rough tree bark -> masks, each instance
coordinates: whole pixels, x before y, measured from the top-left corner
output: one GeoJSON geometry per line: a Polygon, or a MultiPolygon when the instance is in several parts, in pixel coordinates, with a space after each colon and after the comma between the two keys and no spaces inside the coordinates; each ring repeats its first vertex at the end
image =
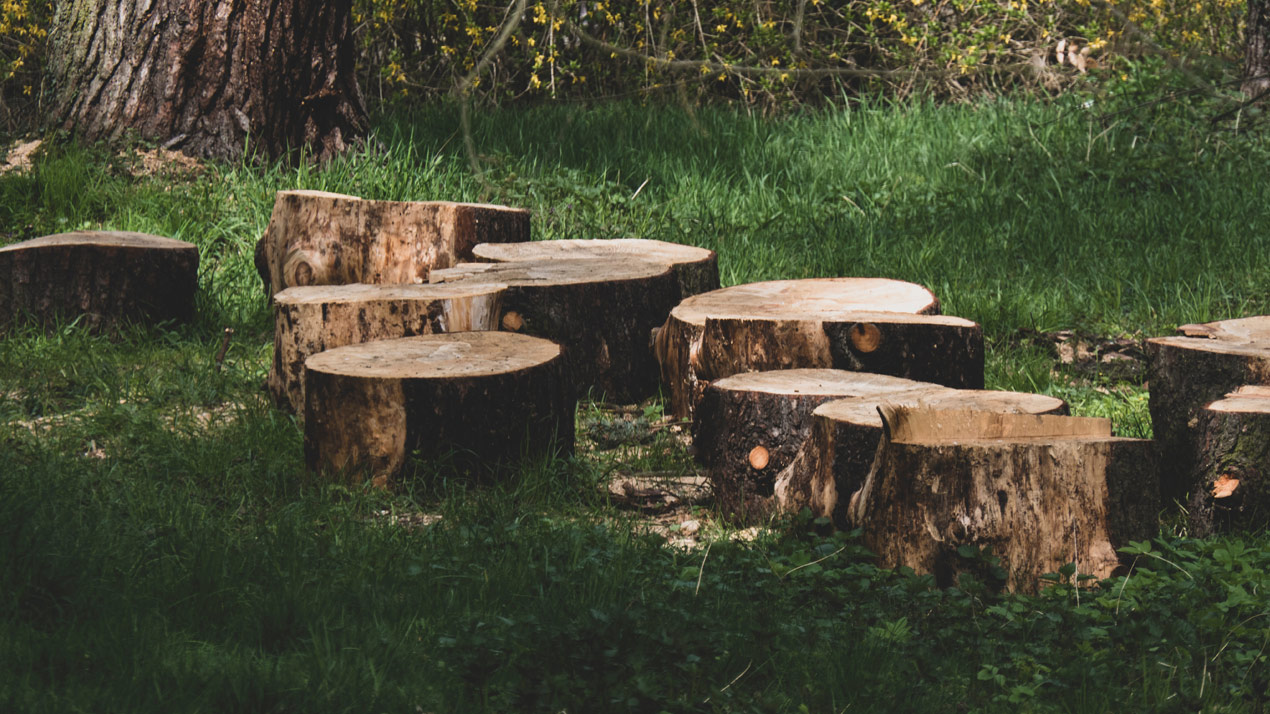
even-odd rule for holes
{"type": "Polygon", "coordinates": [[[329,158],[361,140],[368,126],[363,100],[354,72],[355,48],[351,34],[351,0],[320,2],[301,0],[67,0],[58,4],[50,33],[50,72],[54,94],[51,122],[88,140],[116,140],[129,133],[197,157],[235,160],[246,151],[275,158],[306,146],[318,160],[329,158]]]}
{"type": "Polygon", "coordinates": [[[1249,0],[1249,9],[1246,30],[1244,79],[1242,86],[1243,92],[1251,97],[1257,97],[1270,91],[1270,0],[1249,0]]]}

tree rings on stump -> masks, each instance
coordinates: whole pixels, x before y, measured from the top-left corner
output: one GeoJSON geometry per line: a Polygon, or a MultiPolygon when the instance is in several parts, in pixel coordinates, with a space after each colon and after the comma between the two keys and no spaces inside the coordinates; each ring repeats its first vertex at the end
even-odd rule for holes
{"type": "Polygon", "coordinates": [[[565,369],[561,347],[546,340],[504,332],[463,332],[384,340],[337,348],[312,356],[306,362],[305,457],[310,470],[341,473],[368,469],[377,485],[387,484],[400,476],[408,453],[430,460],[449,459],[456,468],[477,478],[508,474],[522,458],[541,458],[572,453],[576,399],[565,369]]]}
{"type": "Polygon", "coordinates": [[[714,381],[706,390],[693,420],[693,443],[696,458],[712,482],[716,501],[723,511],[751,521],[771,514],[773,490],[777,474],[789,464],[808,435],[813,409],[826,402],[847,397],[870,397],[881,399],[889,395],[934,386],[896,377],[829,369],[793,369],[787,370],[742,373],[714,381]]]}
{"type": "Polygon", "coordinates": [[[1001,414],[1061,415],[1068,414],[1068,406],[1062,399],[1036,394],[990,390],[956,390],[933,385],[926,385],[906,390],[831,401],[820,405],[812,413],[808,435],[789,464],[774,480],[775,507],[781,511],[796,512],[806,507],[817,517],[830,517],[839,526],[845,526],[848,501],[863,485],[875,458],[884,427],[877,409],[884,404],[920,406],[933,409],[952,409],[1001,414]]]}
{"type": "Polygon", "coordinates": [[[1236,531],[1258,531],[1270,526],[1270,388],[1262,386],[1246,386],[1209,405],[1201,412],[1197,429],[1199,437],[1199,465],[1192,479],[1192,490],[1188,511],[1191,536],[1205,537],[1214,533],[1236,531]]]}
{"type": "Polygon", "coordinates": [[[480,244],[474,247],[473,254],[476,260],[491,262],[508,262],[598,258],[622,261],[632,258],[671,265],[675,270],[680,289],[679,299],[718,289],[720,285],[716,253],[709,249],[649,239],[564,239],[521,243],[480,244]]]}
{"type": "Polygon", "coordinates": [[[1149,361],[1149,407],[1162,470],[1162,494],[1166,504],[1175,500],[1185,503],[1196,485],[1194,476],[1202,461],[1200,423],[1201,413],[1206,406],[1245,385],[1270,385],[1270,315],[1180,327],[1185,335],[1204,335],[1199,337],[1178,336],[1154,338],[1147,341],[1149,361]]]}
{"type": "Polygon", "coordinates": [[[288,288],[274,296],[274,360],[267,384],[277,405],[304,415],[304,364],[308,357],[333,348],[377,340],[448,332],[498,330],[501,285],[376,285],[352,284],[333,286],[316,286],[288,288]]]}
{"type": "Polygon", "coordinates": [[[278,191],[268,228],[256,246],[256,267],[270,295],[292,286],[359,284],[425,283],[432,269],[447,267],[471,258],[475,244],[530,240],[530,215],[527,210],[493,205],[446,202],[408,202],[365,200],[352,196],[316,191],[278,191]]]}
{"type": "Polygon", "coordinates": [[[432,273],[433,282],[464,284],[495,284],[504,286],[502,328],[551,339],[564,345],[580,394],[590,390],[616,402],[633,403],[656,394],[658,383],[657,367],[648,344],[652,328],[662,323],[674,304],[679,285],[669,264],[630,259],[587,259],[488,263],[467,263],[432,273]]]}
{"type": "Polygon", "coordinates": [[[1147,539],[1158,531],[1157,477],[1150,441],[1111,437],[1109,420],[1057,416],[1015,415],[884,406],[885,438],[865,484],[851,505],[851,521],[864,531],[864,544],[876,554],[881,567],[907,566],[920,573],[932,573],[940,586],[955,585],[959,573],[981,571],[983,563],[961,557],[960,547],[990,548],[1007,573],[1005,586],[1012,591],[1036,592],[1044,581],[1041,577],[1073,562],[1077,573],[1109,578],[1120,564],[1116,550],[1131,539],[1147,539]]]}
{"type": "Polygon", "coordinates": [[[105,231],[81,231],[47,236],[0,247],[0,329],[28,317],[44,325],[57,319],[80,319],[94,330],[113,326],[123,321],[159,322],[169,320],[185,321],[192,317],[198,280],[199,250],[191,243],[140,233],[105,231]]]}

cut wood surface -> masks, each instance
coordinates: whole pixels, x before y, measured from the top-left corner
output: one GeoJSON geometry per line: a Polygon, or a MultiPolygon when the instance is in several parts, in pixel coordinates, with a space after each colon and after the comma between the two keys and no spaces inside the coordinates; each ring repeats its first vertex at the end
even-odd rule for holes
{"type": "MultiPolygon", "coordinates": [[[[693,296],[677,305],[656,337],[655,348],[672,413],[680,417],[690,417],[710,381],[742,372],[798,368],[850,368],[833,360],[835,348],[823,325],[845,325],[848,333],[860,313],[936,314],[940,303],[928,289],[908,282],[876,278],[824,278],[816,279],[773,281],[735,286],[693,296]]],[[[953,318],[953,322],[934,321],[941,328],[967,328],[973,324],[953,318]]],[[[907,377],[902,368],[888,364],[887,375],[907,377]]],[[[955,386],[982,386],[982,367],[976,379],[955,386]]],[[[870,318],[886,319],[874,314],[870,318]]]]}
{"type": "Polygon", "coordinates": [[[431,270],[471,259],[473,247],[479,243],[530,240],[530,216],[528,210],[493,205],[434,201],[426,202],[379,201],[320,191],[297,190],[277,192],[269,225],[256,247],[256,266],[270,295],[295,286],[355,284],[410,284],[426,282],[431,270]]]}
{"type": "Polygon", "coordinates": [[[494,284],[504,286],[502,329],[551,339],[565,346],[569,365],[581,395],[591,390],[595,396],[622,403],[634,403],[657,393],[658,371],[648,343],[652,328],[662,323],[675,302],[678,286],[673,269],[667,264],[626,258],[621,260],[607,259],[556,260],[497,263],[466,263],[432,273],[432,282],[460,284],[494,284]]]}
{"type": "Polygon", "coordinates": [[[1116,549],[1132,539],[1146,539],[1158,532],[1158,484],[1150,441],[1093,434],[1110,430],[1085,424],[1063,427],[1061,417],[1040,419],[1024,414],[1019,425],[1002,430],[1029,436],[964,440],[947,437],[962,430],[945,426],[958,420],[980,421],[974,412],[934,413],[928,408],[886,405],[881,408],[886,434],[864,487],[853,501],[850,519],[864,531],[864,541],[883,567],[906,566],[935,576],[938,585],[953,585],[961,572],[976,570],[976,564],[959,556],[958,547],[973,546],[999,557],[1007,575],[1005,586],[1012,591],[1036,592],[1044,582],[1041,577],[1074,562],[1077,573],[1109,578],[1120,564],[1116,549]]]}
{"type": "Polygon", "coordinates": [[[59,319],[80,319],[82,324],[95,329],[110,327],[122,321],[159,322],[169,320],[183,321],[192,318],[198,279],[199,250],[191,243],[141,233],[106,231],[80,231],[47,236],[0,247],[0,329],[27,317],[44,324],[59,319]]]}
{"type": "Polygon", "coordinates": [[[268,381],[270,391],[277,405],[304,415],[304,364],[308,357],[333,348],[377,340],[449,332],[496,330],[501,316],[500,299],[503,288],[497,285],[352,285],[293,287],[274,295],[274,358],[268,381]]]}
{"type": "Polygon", "coordinates": [[[618,261],[632,258],[671,265],[675,269],[680,288],[679,299],[718,289],[720,285],[716,253],[704,248],[648,239],[563,239],[522,243],[479,244],[473,248],[475,260],[491,262],[508,262],[596,258],[606,258],[618,261]]]}
{"type": "Polygon", "coordinates": [[[813,411],[809,433],[789,465],[775,478],[775,507],[786,512],[797,512],[806,506],[818,517],[830,517],[840,527],[846,527],[848,502],[863,485],[875,458],[884,428],[878,410],[883,404],[921,406],[931,409],[969,411],[978,415],[972,423],[983,424],[989,433],[1003,433],[1003,428],[1022,428],[1033,420],[1044,418],[1026,415],[1066,415],[1069,409],[1063,400],[1043,395],[995,390],[957,390],[931,385],[903,391],[826,402],[813,411]],[[1005,427],[1000,415],[1025,415],[1017,421],[1019,427],[1005,427]]]}
{"type": "Polygon", "coordinates": [[[696,457],[711,480],[717,505],[724,511],[745,520],[757,520],[771,514],[776,475],[791,462],[810,431],[812,410],[827,401],[849,397],[885,398],[890,395],[935,386],[896,377],[831,369],[793,369],[787,370],[742,373],[714,381],[706,390],[693,421],[693,443],[696,457]]]}
{"type": "Polygon", "coordinates": [[[426,462],[444,462],[477,478],[512,474],[518,460],[572,453],[576,400],[559,346],[546,340],[504,332],[463,332],[383,340],[331,349],[306,360],[305,455],[310,470],[356,478],[368,470],[376,484],[385,485],[400,477],[408,454],[417,454],[426,462]]]}
{"type": "Polygon", "coordinates": [[[1187,510],[1190,536],[1204,537],[1221,532],[1260,531],[1270,526],[1270,386],[1245,386],[1206,407],[1200,414],[1197,429],[1199,462],[1191,480],[1192,489],[1187,510]]]}
{"type": "Polygon", "coordinates": [[[1149,383],[1150,387],[1149,406],[1163,474],[1163,494],[1166,503],[1175,501],[1186,503],[1189,497],[1197,495],[1195,476],[1202,460],[1200,418],[1205,407],[1246,385],[1270,385],[1270,317],[1264,316],[1184,326],[1180,330],[1191,336],[1159,337],[1147,341],[1150,362],[1149,383]]]}

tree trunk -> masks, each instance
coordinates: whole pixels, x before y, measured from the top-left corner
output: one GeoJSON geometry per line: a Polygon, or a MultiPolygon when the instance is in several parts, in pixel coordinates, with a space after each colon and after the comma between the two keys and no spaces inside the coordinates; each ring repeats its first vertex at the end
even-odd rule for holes
{"type": "Polygon", "coordinates": [[[322,161],[361,141],[369,125],[354,71],[355,47],[351,33],[351,0],[316,2],[295,0],[68,0],[58,5],[50,32],[49,72],[54,94],[52,119],[56,126],[75,132],[88,141],[121,139],[127,133],[197,157],[236,160],[246,153],[277,157],[303,148],[322,161]]]}
{"type": "Polygon", "coordinates": [[[1270,387],[1247,386],[1204,408],[1199,418],[1199,465],[1192,479],[1192,492],[1188,512],[1191,537],[1206,537],[1218,532],[1243,531],[1259,531],[1270,525],[1270,387]]]}
{"type": "Polygon", "coordinates": [[[1251,97],[1263,97],[1270,89],[1270,0],[1249,0],[1249,9],[1246,30],[1245,64],[1242,91],[1251,97]]]}

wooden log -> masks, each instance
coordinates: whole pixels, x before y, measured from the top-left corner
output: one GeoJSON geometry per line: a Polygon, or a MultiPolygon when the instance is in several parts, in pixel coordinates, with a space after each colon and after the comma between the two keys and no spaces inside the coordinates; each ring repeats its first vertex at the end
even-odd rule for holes
{"type": "Polygon", "coordinates": [[[657,393],[658,381],[657,367],[648,345],[652,328],[664,321],[674,303],[679,286],[670,265],[639,260],[586,259],[582,260],[529,261],[518,263],[467,263],[432,273],[433,282],[504,285],[502,329],[551,339],[563,345],[580,395],[591,389],[595,396],[624,403],[636,402],[657,393]]]}
{"type": "Polygon", "coordinates": [[[957,553],[965,545],[991,550],[1007,572],[1006,587],[1011,591],[1036,592],[1044,582],[1040,577],[1075,562],[1076,573],[1109,578],[1121,564],[1116,550],[1131,539],[1146,539],[1158,532],[1158,480],[1150,441],[1111,437],[1109,420],[1055,416],[986,414],[978,412],[885,406],[881,409],[886,434],[874,465],[850,512],[853,523],[864,529],[864,541],[883,567],[908,566],[921,573],[931,573],[942,587],[955,584],[958,574],[972,568],[957,553]]]}
{"type": "Polygon", "coordinates": [[[337,348],[312,356],[306,361],[305,454],[309,470],[351,477],[368,469],[376,485],[389,485],[400,477],[408,454],[417,454],[425,460],[448,459],[457,470],[481,479],[512,474],[518,461],[572,453],[576,400],[559,346],[546,340],[504,332],[464,332],[382,340],[337,348]]]}
{"type": "Polygon", "coordinates": [[[931,385],[898,392],[838,400],[825,403],[814,410],[808,435],[789,465],[776,477],[773,508],[786,512],[795,512],[808,507],[816,517],[830,517],[838,527],[846,527],[848,501],[863,485],[875,458],[882,436],[883,424],[877,409],[884,404],[918,406],[933,409],[948,409],[1000,414],[1062,415],[1068,414],[1068,406],[1062,399],[1036,394],[990,390],[957,390],[931,385]]]}
{"type": "MultiPolygon", "coordinates": [[[[834,363],[834,348],[824,328],[824,323],[855,323],[854,315],[876,312],[926,314],[938,313],[938,300],[924,287],[900,281],[868,278],[828,278],[766,282],[735,286],[694,296],[676,306],[655,339],[655,349],[673,415],[689,418],[710,381],[742,372],[798,368],[842,368],[850,365],[834,363]]],[[[934,325],[951,329],[973,325],[935,321],[934,325]]],[[[966,386],[982,385],[982,368],[976,381],[972,378],[966,386]]],[[[907,377],[897,368],[887,373],[907,377]]]]}
{"type": "Polygon", "coordinates": [[[850,397],[868,397],[879,401],[895,394],[935,386],[896,377],[829,369],[792,369],[738,374],[714,381],[706,389],[693,421],[693,445],[696,458],[711,480],[716,503],[722,510],[742,520],[755,521],[771,514],[776,475],[788,466],[810,431],[812,410],[824,402],[850,397]]]}
{"type": "Polygon", "coordinates": [[[1270,386],[1245,386],[1206,407],[1199,416],[1199,465],[1192,479],[1193,484],[1188,510],[1189,534],[1194,537],[1206,537],[1215,533],[1238,531],[1260,531],[1270,526],[1270,386]]]}
{"type": "Polygon", "coordinates": [[[678,300],[702,293],[718,289],[720,285],[716,253],[708,249],[650,239],[563,239],[520,243],[481,244],[472,249],[475,260],[487,262],[514,262],[570,259],[603,258],[619,261],[632,258],[669,264],[674,268],[679,284],[678,300]]]}
{"type": "Polygon", "coordinates": [[[1200,419],[1205,406],[1246,385],[1270,385],[1270,317],[1254,317],[1178,328],[1186,335],[1205,335],[1198,337],[1179,336],[1154,338],[1147,341],[1149,364],[1149,407],[1162,470],[1162,496],[1166,502],[1187,503],[1196,483],[1193,478],[1202,461],[1200,419]]]}
{"type": "Polygon", "coordinates": [[[333,348],[377,340],[450,332],[496,330],[501,316],[500,308],[501,286],[493,285],[352,285],[293,287],[274,295],[274,358],[267,385],[279,407],[304,415],[304,364],[309,357],[333,348]]]}
{"type": "Polygon", "coordinates": [[[154,323],[170,320],[187,321],[194,315],[194,298],[198,283],[199,250],[191,243],[141,233],[106,231],[77,231],[33,239],[0,248],[0,329],[29,318],[44,325],[59,319],[78,319],[91,329],[106,329],[127,320],[154,323]]]}
{"type": "Polygon", "coordinates": [[[447,267],[472,258],[472,248],[479,243],[530,240],[529,211],[494,205],[446,202],[407,202],[364,200],[353,196],[316,191],[278,191],[268,227],[256,246],[256,264],[269,296],[293,286],[353,284],[413,284],[426,282],[431,269],[447,267]]]}

